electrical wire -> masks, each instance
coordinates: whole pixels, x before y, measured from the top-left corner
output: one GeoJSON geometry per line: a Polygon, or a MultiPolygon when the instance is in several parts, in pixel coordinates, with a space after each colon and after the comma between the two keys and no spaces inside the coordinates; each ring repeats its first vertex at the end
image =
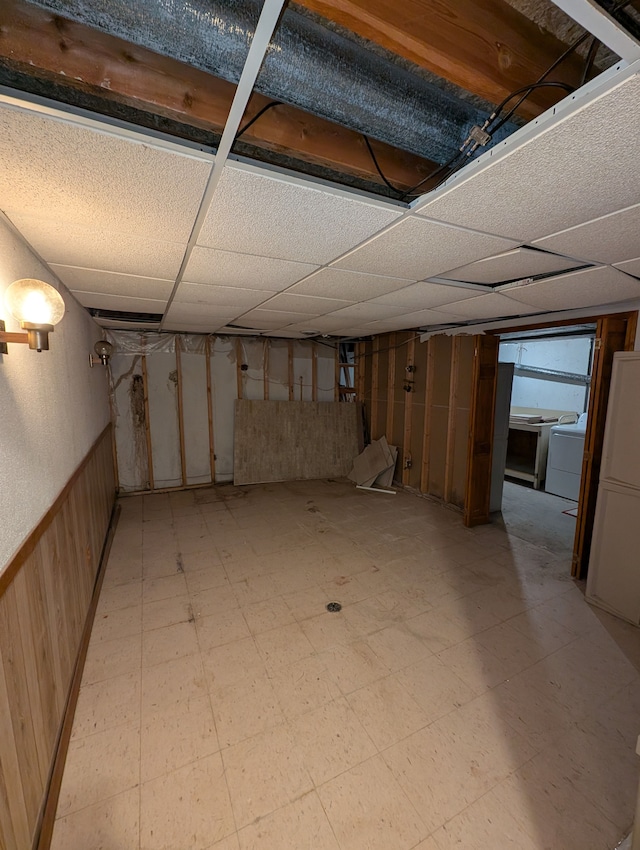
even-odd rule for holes
{"type": "Polygon", "coordinates": [[[397,194],[402,198],[403,194],[403,190],[400,189],[392,184],[385,176],[380,166],[375,153],[369,139],[365,134],[361,134],[364,140],[371,158],[380,177],[386,186],[397,194]]]}
{"type": "Polygon", "coordinates": [[[234,137],[232,145],[257,121],[269,110],[274,107],[279,105],[283,105],[281,101],[275,101],[270,102],[263,107],[247,122],[239,129],[234,137]]]}
{"type": "Polygon", "coordinates": [[[600,40],[593,36],[591,44],[589,48],[580,82],[578,88],[585,84],[593,66],[598,50],[601,44],[600,40]]]}

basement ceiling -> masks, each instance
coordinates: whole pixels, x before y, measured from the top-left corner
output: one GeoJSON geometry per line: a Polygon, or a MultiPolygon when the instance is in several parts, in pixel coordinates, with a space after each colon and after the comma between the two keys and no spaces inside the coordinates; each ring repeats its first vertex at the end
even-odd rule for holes
{"type": "MultiPolygon", "coordinates": [[[[456,0],[445,16],[436,0],[415,0],[400,11],[386,0],[305,0],[303,6],[247,2],[140,3],[131,8],[112,0],[6,1],[0,13],[0,157],[0,210],[71,292],[104,326],[204,333],[257,333],[282,337],[363,336],[400,329],[456,325],[587,307],[606,307],[640,300],[640,248],[637,241],[640,50],[631,25],[626,30],[585,0],[563,0],[586,30],[556,9],[554,32],[541,29],[530,9],[520,11],[502,0],[456,0]],[[509,94],[533,82],[580,40],[547,80],[561,85],[534,88],[510,116],[521,95],[511,98],[488,129],[505,121],[485,146],[458,148],[509,94]],[[326,52],[334,68],[317,64],[326,52]]],[[[614,11],[632,21],[632,3],[614,11]]],[[[552,4],[533,3],[538,16],[552,4]]]]}

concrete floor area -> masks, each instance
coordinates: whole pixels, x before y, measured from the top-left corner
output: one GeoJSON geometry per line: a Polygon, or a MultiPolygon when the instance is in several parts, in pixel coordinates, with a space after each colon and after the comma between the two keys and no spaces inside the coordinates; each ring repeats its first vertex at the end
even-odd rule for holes
{"type": "Polygon", "coordinates": [[[512,535],[547,549],[571,560],[576,524],[576,518],[563,512],[577,507],[577,502],[548,493],[543,490],[535,490],[530,486],[505,480],[504,484],[502,508],[502,521],[507,532],[512,535]]]}
{"type": "Polygon", "coordinates": [[[640,633],[630,628],[617,632],[582,598],[563,555],[492,525],[465,530],[459,514],[402,491],[393,496],[361,492],[345,481],[312,481],[241,488],[223,487],[122,499],[122,513],[108,563],[83,677],[54,829],[53,850],[534,850],[610,850],[630,831],[640,765],[634,750],[640,722],[640,633]],[[333,600],[343,605],[337,614],[325,610],[333,600]]]}

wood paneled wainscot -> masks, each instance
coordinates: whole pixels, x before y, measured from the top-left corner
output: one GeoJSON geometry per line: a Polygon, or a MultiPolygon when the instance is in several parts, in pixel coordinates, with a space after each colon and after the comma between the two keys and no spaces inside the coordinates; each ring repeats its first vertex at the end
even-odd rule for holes
{"type": "Polygon", "coordinates": [[[32,846],[40,826],[40,820],[72,680],[114,503],[115,493],[111,430],[108,425],[47,513],[0,575],[0,849],[5,850],[26,850],[32,846]]]}

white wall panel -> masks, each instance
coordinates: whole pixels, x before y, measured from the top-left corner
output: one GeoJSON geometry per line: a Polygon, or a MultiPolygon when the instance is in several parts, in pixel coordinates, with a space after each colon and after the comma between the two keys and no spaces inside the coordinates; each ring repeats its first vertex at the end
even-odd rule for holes
{"type": "Polygon", "coordinates": [[[283,340],[274,339],[270,341],[268,364],[268,376],[269,400],[289,400],[288,360],[288,342],[283,340]]]}
{"type": "Polygon", "coordinates": [[[177,389],[177,370],[175,352],[159,351],[147,356],[148,397],[154,485],[157,490],[166,487],[176,487],[182,485],[177,389]]]}
{"type": "Polygon", "coordinates": [[[120,352],[117,348],[109,363],[111,379],[112,409],[115,420],[115,436],[119,486],[122,491],[129,492],[149,489],[148,455],[145,416],[143,375],[142,370],[142,355],[120,352]]]}
{"type": "Polygon", "coordinates": [[[235,339],[230,337],[216,337],[212,343],[211,349],[212,397],[214,428],[215,466],[215,479],[217,483],[233,480],[234,422],[234,407],[237,396],[237,379],[235,345],[235,339]]]}
{"type": "Polygon", "coordinates": [[[181,377],[183,405],[183,415],[187,484],[207,483],[211,481],[209,438],[209,424],[206,367],[206,351],[191,352],[183,348],[181,352],[181,377]]]}

